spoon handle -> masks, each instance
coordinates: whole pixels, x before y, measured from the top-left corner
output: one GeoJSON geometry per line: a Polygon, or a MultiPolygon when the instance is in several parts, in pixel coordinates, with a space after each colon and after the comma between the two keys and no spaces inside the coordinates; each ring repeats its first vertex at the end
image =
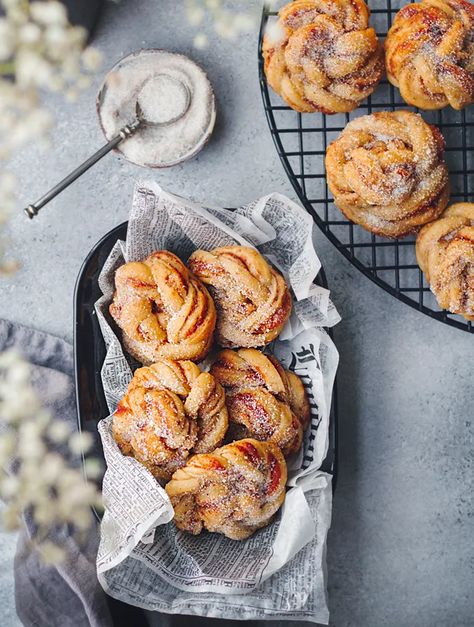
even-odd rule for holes
{"type": "Polygon", "coordinates": [[[74,170],[37,201],[33,204],[31,204],[23,210],[31,220],[38,214],[39,210],[48,203],[83,174],[98,161],[112,150],[125,139],[133,135],[142,123],[139,119],[122,128],[114,138],[113,138],[74,170]]]}

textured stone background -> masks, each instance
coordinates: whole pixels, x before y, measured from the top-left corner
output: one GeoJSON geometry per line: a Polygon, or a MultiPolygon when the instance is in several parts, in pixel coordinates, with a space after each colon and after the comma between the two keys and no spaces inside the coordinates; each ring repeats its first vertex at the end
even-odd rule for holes
{"type": "MultiPolygon", "coordinates": [[[[362,276],[318,232],[318,249],[337,305],[344,319],[334,334],[342,357],[339,374],[340,434],[340,470],[328,550],[329,597],[332,625],[339,627],[466,627],[474,625],[473,476],[473,337],[435,321],[403,305],[362,276]]],[[[226,206],[241,204],[274,190],[295,197],[278,159],[265,120],[259,91],[256,56],[256,32],[231,44],[212,35],[209,48],[201,52],[192,48],[192,36],[179,2],[171,0],[126,0],[108,5],[94,42],[104,52],[106,68],[128,53],[141,47],[160,47],[190,54],[206,69],[215,88],[218,105],[218,124],[210,144],[195,160],[163,172],[147,172],[110,155],[43,211],[40,217],[29,223],[20,211],[11,221],[10,244],[23,268],[6,283],[2,280],[0,315],[72,340],[72,300],[74,283],[84,257],[101,236],[126,218],[135,179],[150,175],[172,192],[226,206]]],[[[43,154],[35,148],[23,151],[13,164],[20,181],[19,208],[33,201],[103,142],[95,115],[95,95],[99,80],[74,105],[51,99],[57,119],[52,148],[43,154]]],[[[0,536],[0,593],[3,627],[17,625],[13,608],[11,558],[13,549],[11,536],[0,536]]]]}

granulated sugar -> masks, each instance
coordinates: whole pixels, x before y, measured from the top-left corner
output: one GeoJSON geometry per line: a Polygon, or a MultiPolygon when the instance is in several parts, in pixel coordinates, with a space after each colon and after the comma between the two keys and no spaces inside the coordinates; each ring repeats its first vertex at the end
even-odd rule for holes
{"type": "Polygon", "coordinates": [[[213,91],[205,72],[186,56],[159,50],[144,50],[128,56],[117,64],[107,76],[98,96],[98,110],[101,124],[107,138],[111,139],[123,126],[136,120],[136,103],[139,98],[143,116],[153,122],[164,123],[174,118],[184,110],[184,115],[173,123],[157,126],[142,126],[134,136],[124,140],[117,149],[129,160],[140,165],[152,167],[165,167],[179,163],[195,155],[207,141],[215,124],[215,101],[213,91]],[[189,107],[185,105],[189,94],[189,107]]]}
{"type": "Polygon", "coordinates": [[[176,80],[167,74],[158,74],[145,82],[145,83],[138,95],[138,101],[141,111],[141,116],[147,123],[154,124],[168,124],[174,122],[185,114],[190,105],[191,95],[185,83],[176,80]]]}

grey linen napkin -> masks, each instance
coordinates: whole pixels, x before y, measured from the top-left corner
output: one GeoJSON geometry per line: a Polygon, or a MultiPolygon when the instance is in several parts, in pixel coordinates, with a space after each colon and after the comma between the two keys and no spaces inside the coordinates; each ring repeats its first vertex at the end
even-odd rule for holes
{"type": "MultiPolygon", "coordinates": [[[[57,539],[67,551],[67,559],[57,566],[46,566],[35,551],[25,550],[32,528],[31,522],[26,516],[24,529],[20,532],[14,566],[15,574],[15,597],[18,616],[25,627],[110,627],[112,623],[106,597],[96,577],[96,555],[98,543],[97,528],[90,533],[86,544],[79,546],[65,528],[57,531],[57,539]]],[[[77,421],[74,388],[72,347],[59,338],[5,321],[0,320],[0,352],[9,349],[14,349],[32,365],[32,381],[40,396],[43,405],[58,419],[63,419],[76,429],[77,421]]]]}

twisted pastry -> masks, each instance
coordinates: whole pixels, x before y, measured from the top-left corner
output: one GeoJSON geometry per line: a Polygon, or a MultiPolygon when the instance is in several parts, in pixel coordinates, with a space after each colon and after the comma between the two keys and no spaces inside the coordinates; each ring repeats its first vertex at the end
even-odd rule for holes
{"type": "Polygon", "coordinates": [[[422,0],[421,2],[407,5],[398,12],[385,42],[387,75],[390,82],[399,88],[403,99],[408,103],[423,109],[440,109],[450,104],[455,109],[460,109],[474,102],[474,6],[465,0],[422,0]]]}
{"type": "Polygon", "coordinates": [[[231,426],[230,433],[237,438],[251,437],[263,441],[271,441],[278,445],[286,457],[298,451],[302,444],[303,430],[307,427],[310,417],[310,406],[302,382],[295,374],[285,370],[275,357],[266,355],[255,349],[241,349],[234,351],[226,349],[220,352],[211,368],[212,375],[225,389],[231,426]]]}
{"type": "Polygon", "coordinates": [[[190,452],[201,453],[211,451],[222,443],[228,424],[228,416],[223,389],[211,374],[200,371],[197,365],[190,361],[161,360],[151,366],[138,369],[129,385],[127,392],[119,404],[113,417],[112,426],[113,435],[123,454],[132,456],[145,465],[159,481],[167,481],[176,469],[183,465],[190,452]]]}
{"type": "Polygon", "coordinates": [[[474,320],[474,203],[457,203],[447,208],[440,218],[422,228],[416,241],[416,251],[418,263],[424,273],[441,307],[464,317],[469,320],[474,320]]]}
{"type": "Polygon", "coordinates": [[[173,254],[167,251],[157,251],[141,262],[126,263],[117,270],[115,276],[116,291],[109,309],[111,315],[122,331],[122,337],[125,348],[132,356],[145,365],[151,364],[161,358],[201,360],[211,348],[216,319],[215,306],[206,288],[191,275],[183,263],[173,254]]]}
{"type": "Polygon", "coordinates": [[[243,540],[253,534],[256,530],[269,524],[284,500],[287,475],[286,463],[282,454],[274,443],[245,439],[227,445],[209,454],[196,455],[190,458],[184,467],[176,471],[165,488],[169,496],[175,512],[174,522],[178,528],[196,535],[204,529],[213,532],[221,533],[234,540],[243,540]]]}
{"type": "Polygon", "coordinates": [[[277,29],[279,33],[278,41],[267,32],[263,44],[264,68],[269,85],[296,111],[305,112],[318,111],[329,114],[352,111],[374,90],[384,73],[383,49],[373,28],[368,27],[370,11],[363,0],[297,0],[280,9],[277,29]]]}
{"type": "Polygon", "coordinates": [[[236,346],[253,347],[267,344],[278,336],[290,315],[292,305],[290,293],[282,276],[270,266],[258,251],[252,248],[240,246],[230,246],[215,249],[209,252],[198,250],[191,255],[188,264],[193,273],[204,283],[209,286],[219,312],[217,324],[217,340],[223,346],[236,346]]]}
{"type": "Polygon", "coordinates": [[[444,140],[438,129],[424,122],[420,115],[408,111],[379,112],[360,117],[350,122],[336,140],[328,146],[326,157],[326,169],[328,186],[334,196],[334,202],[347,218],[374,233],[393,238],[402,237],[439,216],[448,203],[449,195],[448,171],[444,159],[444,140]]]}

